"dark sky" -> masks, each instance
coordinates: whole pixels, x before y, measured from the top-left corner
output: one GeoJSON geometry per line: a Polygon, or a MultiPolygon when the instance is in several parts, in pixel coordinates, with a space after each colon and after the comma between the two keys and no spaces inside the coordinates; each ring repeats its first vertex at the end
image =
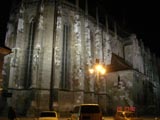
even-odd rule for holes
{"type": "Polygon", "coordinates": [[[142,39],[145,45],[146,46],[148,47],[155,53],[159,56],[160,56],[160,48],[158,43],[160,40],[160,36],[159,38],[160,32],[160,9],[158,1],[152,0],[147,0],[144,2],[141,0],[100,0],[103,6],[107,6],[106,8],[108,13],[114,17],[117,21],[120,24],[130,32],[136,34],[138,39],[142,39]],[[107,2],[108,1],[110,2],[107,2]]]}
{"type": "Polygon", "coordinates": [[[5,33],[6,33],[7,28],[6,27],[8,19],[10,8],[11,4],[11,0],[5,0],[4,2],[0,4],[0,46],[4,46],[5,33]]]}
{"type": "MultiPolygon", "coordinates": [[[[149,0],[144,2],[141,0],[89,0],[89,7],[90,11],[94,14],[95,10],[95,6],[99,6],[100,10],[99,11],[100,20],[101,18],[103,19],[106,13],[108,15],[110,20],[115,20],[121,27],[121,28],[125,29],[130,33],[134,33],[136,34],[138,39],[142,39],[145,45],[146,46],[150,48],[152,52],[156,53],[159,57],[160,55],[160,48],[158,43],[160,40],[160,36],[159,38],[160,32],[160,12],[159,14],[160,9],[158,1],[153,0],[149,2],[149,0]]],[[[1,12],[0,19],[0,46],[3,46],[4,44],[3,40],[5,39],[6,26],[6,22],[8,19],[8,17],[10,9],[10,2],[14,0],[5,0],[3,4],[0,4],[0,14],[1,12]]],[[[83,4],[85,0],[78,0],[83,4]]],[[[75,1],[73,0],[68,0],[71,1],[75,1]]]]}

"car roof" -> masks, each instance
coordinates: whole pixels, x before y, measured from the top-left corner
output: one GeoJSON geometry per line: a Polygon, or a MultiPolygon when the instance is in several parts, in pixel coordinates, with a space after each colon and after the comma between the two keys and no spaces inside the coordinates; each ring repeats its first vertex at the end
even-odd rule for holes
{"type": "Polygon", "coordinates": [[[57,116],[57,112],[55,111],[41,111],[40,114],[45,113],[55,113],[57,116]]]}
{"type": "Polygon", "coordinates": [[[80,105],[75,105],[74,108],[76,107],[85,106],[99,106],[99,104],[78,104],[80,105]]]}
{"type": "Polygon", "coordinates": [[[100,106],[97,104],[81,104],[81,106],[89,105],[94,106],[100,106]]]}

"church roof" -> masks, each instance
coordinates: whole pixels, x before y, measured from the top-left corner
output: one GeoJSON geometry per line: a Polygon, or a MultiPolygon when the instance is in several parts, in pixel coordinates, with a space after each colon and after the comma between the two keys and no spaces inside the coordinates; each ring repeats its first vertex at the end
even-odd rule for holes
{"type": "Polygon", "coordinates": [[[107,66],[107,71],[110,72],[114,72],[118,71],[123,70],[133,69],[132,66],[127,63],[124,59],[124,58],[121,57],[113,53],[112,54],[111,64],[107,66]]]}

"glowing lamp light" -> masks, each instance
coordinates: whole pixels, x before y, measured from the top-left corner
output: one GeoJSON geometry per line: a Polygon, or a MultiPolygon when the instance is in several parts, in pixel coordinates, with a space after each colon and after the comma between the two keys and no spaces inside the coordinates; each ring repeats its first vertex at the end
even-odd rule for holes
{"type": "Polygon", "coordinates": [[[89,71],[89,73],[93,74],[94,73],[94,69],[90,68],[89,71]]]}
{"type": "Polygon", "coordinates": [[[102,74],[103,76],[106,72],[106,69],[101,65],[99,64],[95,66],[96,71],[102,74]]]}
{"type": "Polygon", "coordinates": [[[89,72],[90,74],[97,73],[96,75],[102,74],[100,75],[102,75],[106,74],[107,70],[104,64],[100,64],[98,60],[99,59],[96,59],[96,64],[92,66],[94,67],[89,68],[89,72]]]}
{"type": "Polygon", "coordinates": [[[100,72],[102,70],[102,66],[99,64],[95,66],[96,71],[100,72]]]}
{"type": "Polygon", "coordinates": [[[100,72],[103,76],[106,72],[106,69],[102,68],[100,72]]]}

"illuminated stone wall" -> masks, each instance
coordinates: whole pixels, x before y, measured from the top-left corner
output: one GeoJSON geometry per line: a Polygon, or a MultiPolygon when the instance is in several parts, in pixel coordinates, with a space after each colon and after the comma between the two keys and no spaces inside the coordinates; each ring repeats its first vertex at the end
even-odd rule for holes
{"type": "Polygon", "coordinates": [[[5,42],[6,46],[12,49],[12,53],[6,56],[4,62],[4,72],[5,86],[9,91],[13,93],[13,97],[8,98],[8,105],[13,105],[17,110],[18,114],[29,115],[35,116],[41,110],[49,110],[49,104],[51,104],[55,110],[62,112],[67,112],[71,110],[74,105],[84,103],[98,103],[98,101],[104,112],[108,113],[116,110],[116,107],[120,105],[125,106],[125,105],[130,106],[140,104],[137,97],[138,91],[142,91],[140,95],[144,95],[142,82],[145,81],[147,77],[143,75],[144,73],[154,80],[158,87],[159,87],[157,82],[159,78],[153,79],[152,76],[156,72],[152,71],[153,67],[150,62],[152,56],[146,55],[150,53],[143,48],[143,43],[139,44],[136,36],[132,35],[126,38],[121,37],[112,31],[106,31],[105,26],[101,24],[97,24],[97,21],[92,17],[88,15],[86,16],[83,10],[77,9],[74,5],[66,3],[55,5],[54,1],[39,1],[29,0],[24,2],[14,10],[14,15],[12,12],[8,26],[8,31],[6,34],[6,40],[5,42]],[[106,65],[111,65],[112,54],[113,53],[125,59],[133,68],[131,70],[115,71],[99,78],[99,91],[101,95],[98,96],[95,90],[95,82],[97,78],[95,74],[92,75],[88,73],[88,69],[94,65],[97,59],[106,65]],[[50,98],[51,93],[50,89],[54,89],[52,94],[53,99],[50,98]],[[150,76],[149,71],[153,72],[150,76]]]}

